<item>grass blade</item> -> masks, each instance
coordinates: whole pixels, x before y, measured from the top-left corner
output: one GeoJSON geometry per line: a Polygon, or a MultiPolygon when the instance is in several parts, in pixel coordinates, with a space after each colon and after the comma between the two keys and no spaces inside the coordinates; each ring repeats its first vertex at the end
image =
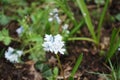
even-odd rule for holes
{"type": "Polygon", "coordinates": [[[79,58],[78,58],[76,63],[71,73],[69,80],[73,80],[73,77],[75,74],[83,58],[83,54],[80,54],[79,58]]]}
{"type": "Polygon", "coordinates": [[[84,1],[85,0],[76,0],[81,11],[83,16],[84,16],[85,20],[86,23],[89,30],[91,34],[93,39],[96,40],[97,40],[94,30],[94,29],[90,16],[86,5],[84,1]]]}
{"type": "Polygon", "coordinates": [[[112,36],[111,34],[110,47],[108,51],[107,58],[108,61],[115,53],[115,52],[119,46],[120,42],[120,36],[119,38],[120,29],[113,29],[112,36]]]}
{"type": "Polygon", "coordinates": [[[100,34],[102,25],[105,17],[106,12],[108,8],[109,2],[109,0],[106,0],[106,2],[101,16],[99,21],[98,28],[98,32],[97,30],[98,34],[97,32],[98,41],[99,43],[100,38],[100,34]]]}
{"type": "Polygon", "coordinates": [[[70,36],[74,35],[82,26],[84,24],[84,20],[82,19],[78,25],[70,31],[70,36]]]}
{"type": "Polygon", "coordinates": [[[69,42],[71,40],[75,41],[73,40],[83,40],[95,43],[97,44],[97,42],[93,39],[85,37],[71,37],[73,38],[68,38],[69,42]]]}
{"type": "Polygon", "coordinates": [[[108,60],[111,68],[112,74],[112,78],[115,78],[112,80],[117,80],[117,76],[113,66],[110,60],[111,59],[108,60]]]}

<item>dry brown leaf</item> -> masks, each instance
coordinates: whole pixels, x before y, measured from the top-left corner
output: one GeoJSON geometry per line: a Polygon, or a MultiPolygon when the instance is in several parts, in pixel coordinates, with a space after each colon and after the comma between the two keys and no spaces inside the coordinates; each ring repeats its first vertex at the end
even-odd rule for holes
{"type": "Polygon", "coordinates": [[[30,66],[29,70],[30,74],[34,76],[34,79],[32,80],[42,80],[42,75],[41,77],[40,73],[37,72],[34,66],[35,63],[32,61],[27,61],[26,64],[30,65],[30,66]]]}

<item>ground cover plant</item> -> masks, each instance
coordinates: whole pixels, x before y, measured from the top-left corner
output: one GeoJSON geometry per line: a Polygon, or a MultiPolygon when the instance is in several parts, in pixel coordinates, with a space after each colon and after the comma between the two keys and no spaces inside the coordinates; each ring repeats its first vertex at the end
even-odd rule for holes
{"type": "Polygon", "coordinates": [[[0,80],[120,80],[120,1],[118,0],[60,0],[18,0],[1,0],[0,3],[0,64],[0,80]]]}

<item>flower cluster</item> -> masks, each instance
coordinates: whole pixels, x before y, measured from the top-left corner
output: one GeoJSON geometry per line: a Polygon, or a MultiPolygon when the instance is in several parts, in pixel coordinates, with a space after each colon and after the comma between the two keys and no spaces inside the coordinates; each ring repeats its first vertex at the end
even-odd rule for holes
{"type": "Polygon", "coordinates": [[[59,17],[58,13],[58,9],[56,8],[54,9],[53,10],[53,11],[49,13],[50,17],[48,20],[50,22],[54,20],[55,20],[59,23],[57,24],[61,24],[61,19],[59,17]]]}
{"type": "Polygon", "coordinates": [[[11,62],[14,63],[18,63],[19,61],[19,56],[20,58],[23,53],[23,51],[17,50],[13,49],[15,48],[9,47],[7,51],[5,53],[5,58],[11,62]]]}
{"type": "Polygon", "coordinates": [[[42,46],[43,46],[45,51],[55,52],[53,53],[57,54],[59,51],[59,53],[64,54],[65,51],[64,46],[64,42],[62,40],[62,36],[59,34],[55,35],[57,36],[48,35],[46,34],[44,39],[45,41],[42,46]]]}

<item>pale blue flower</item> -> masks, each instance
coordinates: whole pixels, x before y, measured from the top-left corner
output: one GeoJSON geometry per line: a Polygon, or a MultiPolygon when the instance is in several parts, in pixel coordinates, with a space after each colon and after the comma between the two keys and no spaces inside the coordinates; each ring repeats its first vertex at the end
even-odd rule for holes
{"type": "Polygon", "coordinates": [[[14,63],[18,63],[19,61],[19,56],[20,58],[23,53],[23,51],[17,50],[13,49],[15,48],[9,47],[7,51],[5,53],[5,58],[11,62],[14,63]]]}
{"type": "Polygon", "coordinates": [[[44,40],[48,42],[53,42],[54,38],[52,35],[47,35],[46,33],[44,40]]]}
{"type": "Polygon", "coordinates": [[[120,48],[118,48],[118,51],[120,51],[120,48]]]}
{"type": "Polygon", "coordinates": [[[62,40],[62,36],[60,34],[56,34],[58,35],[54,36],[54,42],[64,42],[62,40]]]}
{"type": "Polygon", "coordinates": [[[67,30],[68,28],[68,24],[64,24],[62,27],[63,30],[67,30]]]}
{"type": "Polygon", "coordinates": [[[23,27],[21,27],[23,26],[19,27],[16,31],[19,36],[21,35],[23,31],[23,27]]]}
{"type": "Polygon", "coordinates": [[[57,36],[47,35],[46,33],[44,40],[46,41],[41,45],[43,46],[45,51],[49,51],[54,53],[57,54],[57,53],[64,54],[65,50],[64,47],[65,45],[63,40],[62,42],[62,36],[59,34],[55,35],[57,36]]]}
{"type": "Polygon", "coordinates": [[[45,51],[48,51],[53,52],[53,49],[51,48],[52,46],[52,42],[44,42],[42,46],[43,46],[45,51]]]}
{"type": "Polygon", "coordinates": [[[64,24],[62,27],[63,31],[67,34],[69,34],[70,33],[68,29],[69,24],[68,26],[68,24],[64,24]]]}

